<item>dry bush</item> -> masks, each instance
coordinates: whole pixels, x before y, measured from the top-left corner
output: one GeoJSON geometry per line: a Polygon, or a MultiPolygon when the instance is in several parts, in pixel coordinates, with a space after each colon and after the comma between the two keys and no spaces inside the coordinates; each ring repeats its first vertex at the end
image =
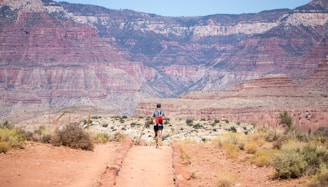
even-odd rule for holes
{"type": "Polygon", "coordinates": [[[270,165],[272,160],[270,156],[269,155],[265,155],[261,154],[259,155],[258,155],[252,159],[252,163],[259,167],[268,166],[270,165]]]}
{"type": "Polygon", "coordinates": [[[283,133],[281,131],[274,129],[275,130],[270,129],[266,134],[265,139],[267,142],[273,142],[279,139],[279,138],[283,133]]]}
{"type": "Polygon", "coordinates": [[[70,147],[76,149],[89,150],[93,150],[94,146],[91,138],[87,132],[86,132],[80,127],[76,124],[71,124],[66,126],[62,129],[57,129],[54,136],[52,138],[50,142],[51,144],[55,146],[59,146],[61,145],[70,147]]]}
{"type": "Polygon", "coordinates": [[[16,127],[12,124],[8,122],[10,121],[5,121],[4,123],[0,124],[0,128],[13,129],[16,127]]]}
{"type": "Polygon", "coordinates": [[[123,142],[125,139],[126,137],[127,136],[121,133],[118,132],[113,135],[109,137],[109,141],[114,142],[123,142]]]}
{"type": "Polygon", "coordinates": [[[263,146],[264,145],[266,141],[265,142],[265,137],[266,137],[268,132],[256,132],[256,133],[248,135],[247,140],[248,138],[248,141],[256,143],[259,147],[263,146]]]}
{"type": "Polygon", "coordinates": [[[9,151],[10,149],[11,148],[9,143],[7,142],[0,142],[0,153],[5,153],[9,151]]]}
{"type": "Polygon", "coordinates": [[[247,136],[241,133],[231,133],[232,132],[219,136],[214,140],[212,142],[218,145],[219,145],[219,147],[223,148],[226,153],[227,158],[231,158],[233,159],[238,157],[238,150],[243,150],[244,148],[245,142],[247,142],[247,136]]]}
{"type": "Polygon", "coordinates": [[[229,159],[235,159],[237,158],[239,153],[238,154],[238,149],[236,145],[235,144],[227,143],[228,144],[224,144],[223,147],[224,151],[225,149],[226,157],[229,159]]]}
{"type": "Polygon", "coordinates": [[[44,126],[40,126],[40,127],[32,132],[30,131],[26,131],[22,129],[20,129],[20,132],[25,135],[26,140],[31,141],[46,143],[50,143],[51,138],[52,136],[51,132],[47,130],[44,126]]]}
{"type": "Polygon", "coordinates": [[[196,143],[189,140],[183,140],[185,141],[181,141],[180,140],[179,145],[181,149],[181,155],[180,155],[182,160],[186,162],[184,163],[190,163],[190,159],[191,159],[189,155],[188,155],[186,150],[188,150],[191,143],[192,144],[196,143]]]}
{"type": "Polygon", "coordinates": [[[257,152],[258,146],[256,143],[257,142],[252,142],[250,143],[249,143],[245,145],[245,149],[246,153],[251,154],[255,154],[257,152]]]}
{"type": "Polygon", "coordinates": [[[104,133],[97,133],[94,137],[95,144],[96,143],[107,143],[108,142],[110,137],[109,136],[108,134],[104,133]]]}
{"type": "Polygon", "coordinates": [[[258,152],[253,156],[251,158],[251,163],[252,163],[259,167],[268,166],[272,164],[273,160],[275,157],[275,155],[279,154],[279,151],[277,150],[263,150],[258,152]]]}
{"type": "Polygon", "coordinates": [[[229,172],[225,172],[220,175],[218,180],[217,187],[230,187],[234,186],[234,184],[236,180],[236,175],[233,173],[229,172]]]}
{"type": "Polygon", "coordinates": [[[213,143],[217,143],[220,147],[222,147],[226,144],[233,144],[237,145],[240,139],[238,138],[236,133],[228,133],[217,137],[214,141],[213,139],[213,143]]]}

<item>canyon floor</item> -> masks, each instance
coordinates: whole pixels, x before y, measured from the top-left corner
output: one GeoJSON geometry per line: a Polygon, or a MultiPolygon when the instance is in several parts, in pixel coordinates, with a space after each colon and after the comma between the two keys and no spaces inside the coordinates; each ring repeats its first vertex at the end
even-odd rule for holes
{"type": "Polygon", "coordinates": [[[293,180],[272,180],[273,169],[268,167],[256,167],[245,160],[248,154],[244,153],[239,155],[238,159],[225,159],[223,151],[213,144],[207,143],[177,143],[178,147],[183,147],[183,153],[177,151],[176,146],[162,146],[159,150],[152,146],[135,146],[132,140],[119,143],[96,144],[94,151],[87,151],[77,150],[65,147],[55,147],[48,144],[44,144],[28,142],[24,149],[12,150],[5,154],[0,154],[0,186],[12,187],[29,186],[78,186],[82,187],[105,186],[118,186],[122,187],[131,186],[166,186],[220,186],[219,181],[225,176],[233,176],[231,186],[306,186],[308,179],[304,178],[293,180]],[[185,153],[188,159],[183,159],[179,165],[176,161],[186,157],[185,153]],[[185,175],[188,180],[184,180],[185,175]],[[185,182],[180,182],[182,178],[185,182]],[[176,184],[180,180],[179,185],[176,184]]]}

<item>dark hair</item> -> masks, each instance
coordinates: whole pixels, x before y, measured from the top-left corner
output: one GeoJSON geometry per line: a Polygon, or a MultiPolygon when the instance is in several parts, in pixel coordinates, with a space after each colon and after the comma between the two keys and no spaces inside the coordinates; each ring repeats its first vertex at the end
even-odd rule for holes
{"type": "Polygon", "coordinates": [[[161,104],[159,103],[155,106],[157,106],[157,108],[161,108],[161,104]]]}

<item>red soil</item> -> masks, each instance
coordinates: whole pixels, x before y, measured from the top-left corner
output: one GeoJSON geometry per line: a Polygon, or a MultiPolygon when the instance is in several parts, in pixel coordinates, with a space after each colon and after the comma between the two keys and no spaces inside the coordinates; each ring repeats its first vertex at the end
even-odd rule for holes
{"type": "Polygon", "coordinates": [[[222,150],[212,144],[184,144],[183,152],[179,144],[173,143],[172,147],[161,147],[159,150],[152,146],[132,146],[133,142],[129,140],[122,143],[111,143],[100,145],[96,145],[94,151],[88,151],[76,150],[65,147],[55,147],[47,144],[33,143],[28,143],[24,149],[16,150],[11,150],[5,154],[0,154],[0,186],[12,187],[29,186],[37,187],[40,186],[77,186],[81,187],[104,186],[117,186],[121,187],[130,186],[178,186],[182,187],[189,186],[218,186],[218,182],[221,176],[229,173],[235,175],[233,186],[306,186],[306,179],[290,180],[279,181],[270,179],[273,173],[272,169],[268,167],[256,167],[248,162],[246,153],[241,153],[237,159],[227,159],[222,150]]]}

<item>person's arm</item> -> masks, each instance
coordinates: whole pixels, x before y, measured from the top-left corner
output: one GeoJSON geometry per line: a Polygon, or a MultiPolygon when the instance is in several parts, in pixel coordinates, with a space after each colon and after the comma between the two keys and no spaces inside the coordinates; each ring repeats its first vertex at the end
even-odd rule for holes
{"type": "Polygon", "coordinates": [[[151,118],[151,120],[152,122],[155,116],[155,112],[153,112],[151,116],[150,115],[151,118]]]}

